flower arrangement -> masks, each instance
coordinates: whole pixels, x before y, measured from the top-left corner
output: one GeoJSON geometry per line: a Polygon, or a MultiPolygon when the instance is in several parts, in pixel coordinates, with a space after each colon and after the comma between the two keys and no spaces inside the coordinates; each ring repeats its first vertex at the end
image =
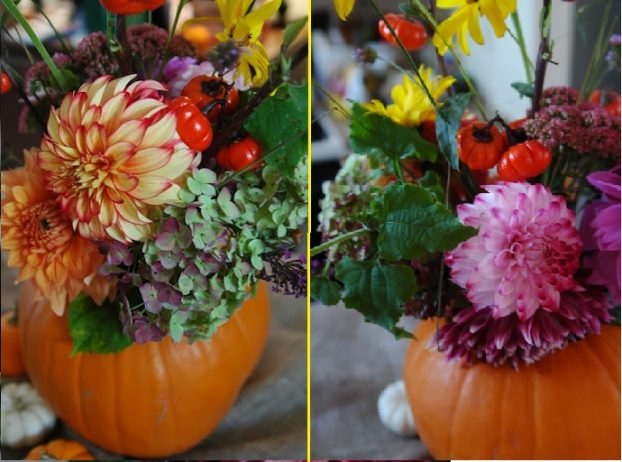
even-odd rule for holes
{"type": "Polygon", "coordinates": [[[151,24],[125,26],[125,16],[161,7],[164,1],[124,2],[101,0],[108,14],[108,30],[87,35],[74,49],[50,56],[11,0],[6,0],[7,13],[28,32],[43,61],[32,64],[22,80],[3,60],[4,75],[22,94],[25,106],[20,117],[20,130],[44,132],[40,145],[24,152],[24,167],[2,172],[2,248],[9,253],[8,266],[19,269],[19,281],[32,281],[38,296],[46,300],[56,315],[67,313],[75,352],[117,352],[134,343],[158,341],[169,335],[174,341],[208,339],[225,323],[263,280],[271,282],[275,290],[299,297],[306,295],[306,261],[291,255],[299,243],[307,212],[307,86],[291,82],[290,69],[306,56],[306,45],[291,45],[307,23],[304,17],[284,30],[279,60],[271,62],[261,40],[262,25],[280,8],[281,0],[273,0],[254,7],[250,0],[216,1],[223,30],[203,60],[189,42],[174,34],[180,10],[189,1],[181,1],[170,33],[151,24]]]}
{"type": "MultiPolygon", "coordinates": [[[[534,66],[526,49],[515,0],[430,2],[432,8],[416,0],[401,5],[402,14],[384,15],[373,0],[368,1],[379,15],[380,36],[402,50],[410,69],[403,70],[402,82],[392,88],[390,103],[374,100],[339,110],[349,116],[351,150],[335,180],[325,184],[319,226],[323,242],[311,251],[313,258],[312,296],[327,306],[341,302],[399,337],[412,336],[398,325],[402,315],[440,319],[432,343],[449,358],[519,369],[571,344],[599,333],[603,324],[620,324],[620,101],[618,93],[599,86],[605,72],[619,71],[619,35],[611,35],[615,23],[604,19],[583,87],[544,87],[544,75],[553,53],[551,0],[544,0],[541,15],[539,52],[534,66]],[[520,120],[505,120],[486,109],[462,62],[473,43],[484,45],[480,22],[488,22],[497,38],[511,32],[524,63],[527,81],[513,84],[522,97],[531,97],[531,108],[520,120]],[[409,52],[414,27],[395,22],[399,19],[425,28],[437,53],[438,76],[424,64],[417,63],[409,52]],[[456,77],[447,73],[444,56],[450,54],[468,91],[458,94],[453,87],[456,77]],[[437,9],[451,9],[447,18],[438,21],[437,9]]],[[[377,59],[372,49],[358,49],[355,55],[362,66],[377,59]]],[[[339,17],[346,20],[354,1],[334,1],[339,17]]]]}

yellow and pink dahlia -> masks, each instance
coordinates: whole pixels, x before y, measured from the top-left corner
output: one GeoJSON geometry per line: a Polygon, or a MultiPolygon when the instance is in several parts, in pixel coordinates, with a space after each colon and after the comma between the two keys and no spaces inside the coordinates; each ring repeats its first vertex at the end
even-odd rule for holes
{"type": "Polygon", "coordinates": [[[113,239],[124,242],[145,241],[151,235],[153,222],[162,205],[179,203],[180,183],[199,158],[180,138],[176,130],[176,116],[169,109],[159,92],[167,89],[160,83],[152,80],[131,82],[135,76],[128,76],[113,80],[111,76],[103,76],[90,83],[83,84],[78,91],[66,95],[58,109],[52,109],[48,120],[47,133],[44,137],[38,157],[39,164],[44,173],[46,188],[60,195],[62,211],[71,219],[72,226],[83,237],[95,240],[113,239]]]}
{"type": "Polygon", "coordinates": [[[18,281],[31,280],[40,294],[50,302],[52,310],[59,315],[63,313],[67,304],[82,291],[92,297],[97,303],[101,303],[113,288],[112,279],[98,275],[99,268],[104,259],[95,243],[78,235],[72,228],[71,223],[63,214],[56,197],[44,188],[43,174],[36,161],[36,150],[25,151],[25,167],[9,171],[2,172],[2,191],[1,242],[2,248],[8,252],[8,266],[19,268],[18,281]]]}

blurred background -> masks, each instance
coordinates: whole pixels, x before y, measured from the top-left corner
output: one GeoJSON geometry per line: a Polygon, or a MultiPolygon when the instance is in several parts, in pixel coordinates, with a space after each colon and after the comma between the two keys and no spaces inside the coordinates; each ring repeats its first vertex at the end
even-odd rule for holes
{"type": "MultiPolygon", "coordinates": [[[[410,459],[430,457],[423,445],[417,438],[401,438],[383,427],[378,417],[377,398],[386,385],[402,378],[402,364],[408,344],[407,340],[396,341],[391,334],[376,325],[366,324],[360,314],[343,306],[325,307],[315,302],[311,306],[312,356],[311,386],[312,406],[312,458],[372,458],[410,459]]],[[[312,71],[314,80],[312,142],[312,247],[320,242],[317,218],[323,183],[334,178],[342,159],[350,153],[347,120],[334,109],[335,101],[348,107],[352,101],[367,102],[374,98],[389,102],[391,88],[402,80],[401,74],[385,61],[393,61],[404,68],[409,67],[398,48],[380,40],[377,15],[367,1],[358,0],[347,22],[340,21],[333,8],[333,0],[312,0],[312,71]],[[353,51],[366,45],[371,46],[381,58],[372,64],[358,64],[353,51]]],[[[482,47],[471,42],[471,56],[464,57],[463,62],[482,98],[489,114],[499,111],[500,115],[511,120],[523,117],[531,101],[521,97],[509,84],[527,81],[518,46],[508,34],[497,40],[488,21],[480,21],[486,44],[482,47]]],[[[553,64],[548,65],[545,86],[562,85],[580,86],[590,59],[606,4],[604,0],[568,2],[554,0],[551,38],[554,42],[553,64]]],[[[539,15],[542,1],[518,1],[519,14],[529,55],[535,61],[539,40],[539,15]]],[[[423,63],[438,71],[434,47],[429,44],[412,55],[416,64],[423,63]]],[[[620,91],[619,74],[610,71],[600,87],[620,91]]],[[[400,13],[399,5],[403,0],[378,1],[384,13],[400,13]]],[[[459,75],[448,53],[445,57],[448,69],[455,77],[459,75]]],[[[613,15],[620,18],[620,2],[614,2],[613,15]]],[[[455,85],[456,91],[467,91],[459,80],[455,85]]],[[[619,32],[619,19],[614,32],[619,32]]]]}

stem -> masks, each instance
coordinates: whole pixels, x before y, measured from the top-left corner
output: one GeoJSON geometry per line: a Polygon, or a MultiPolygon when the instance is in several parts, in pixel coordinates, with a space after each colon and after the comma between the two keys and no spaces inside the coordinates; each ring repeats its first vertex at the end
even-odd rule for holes
{"type": "Polygon", "coordinates": [[[535,75],[535,85],[534,94],[532,102],[532,110],[534,113],[538,111],[540,107],[540,101],[542,96],[547,64],[550,58],[551,51],[549,45],[551,13],[551,4],[552,0],[543,0],[543,8],[541,14],[541,22],[540,29],[541,37],[536,64],[535,75]]]}
{"type": "Polygon", "coordinates": [[[129,48],[127,44],[127,36],[126,15],[116,15],[116,37],[121,48],[115,53],[117,57],[122,75],[128,75],[133,73],[131,59],[129,53],[129,48]]]}
{"type": "Polygon", "coordinates": [[[400,183],[405,183],[404,175],[403,173],[402,166],[397,155],[393,158],[394,169],[398,178],[400,183]]]}
{"type": "Polygon", "coordinates": [[[190,0],[180,0],[176,10],[175,17],[167,38],[166,44],[164,48],[165,53],[163,57],[162,62],[157,80],[161,80],[163,75],[164,69],[171,57],[171,54],[169,50],[170,44],[174,36],[179,20],[181,12],[183,8],[190,0]]]}
{"type": "Polygon", "coordinates": [[[335,105],[335,109],[344,116],[348,119],[351,119],[351,115],[349,111],[338,101],[316,80],[312,78],[312,84],[320,90],[324,95],[328,99],[335,105]]]}
{"type": "Polygon", "coordinates": [[[57,82],[62,91],[67,91],[67,86],[65,80],[41,41],[35,33],[24,16],[20,13],[13,0],[2,0],[2,2],[9,13],[18,21],[33,43],[33,45],[37,50],[48,67],[53,77],[57,82]]]}
{"type": "Polygon", "coordinates": [[[153,22],[153,12],[152,10],[148,10],[147,13],[147,22],[148,24],[152,24],[153,22]]]}
{"type": "MultiPolygon", "coordinates": [[[[483,119],[487,121],[487,117],[484,105],[479,94],[476,89],[470,77],[466,71],[459,56],[456,52],[452,43],[447,42],[444,37],[441,37],[451,54],[468,88],[483,119]]],[[[411,4],[421,13],[432,27],[437,34],[438,32],[438,24],[434,17],[430,13],[420,0],[410,0],[411,4]]]]}
{"type": "Polygon", "coordinates": [[[613,1],[608,1],[603,14],[604,21],[601,21],[598,33],[586,72],[582,81],[580,92],[586,98],[596,86],[598,80],[599,72],[605,54],[605,50],[603,50],[604,38],[612,33],[616,22],[615,20],[607,27],[608,19],[611,15],[611,10],[613,5],[613,1]]]}
{"type": "Polygon", "coordinates": [[[369,0],[369,2],[379,16],[384,22],[396,41],[407,60],[412,68],[413,72],[417,78],[421,87],[434,108],[438,109],[437,103],[431,94],[419,72],[418,68],[412,57],[399,38],[391,24],[387,21],[385,16],[376,3],[375,0],[369,0]]]}
{"type": "Polygon", "coordinates": [[[530,59],[528,54],[524,37],[518,13],[516,10],[515,12],[511,13],[512,22],[516,31],[516,36],[512,35],[518,45],[520,49],[523,62],[525,69],[526,77],[528,83],[533,83],[533,79],[532,75],[533,71],[533,64],[530,59]]]}
{"type": "MultiPolygon", "coordinates": [[[[441,55],[435,47],[435,52],[439,69],[444,77],[449,76],[449,72],[448,72],[445,60],[443,55],[441,55]]],[[[436,22],[437,15],[436,4],[436,0],[429,0],[429,7],[430,13],[432,17],[436,22]]],[[[453,94],[453,87],[450,86],[448,89],[448,93],[451,97],[453,94]]]]}
{"type": "Polygon", "coordinates": [[[327,250],[332,247],[341,243],[355,238],[371,231],[365,228],[360,229],[343,234],[336,237],[317,246],[310,250],[309,255],[311,257],[315,256],[327,250]]]}

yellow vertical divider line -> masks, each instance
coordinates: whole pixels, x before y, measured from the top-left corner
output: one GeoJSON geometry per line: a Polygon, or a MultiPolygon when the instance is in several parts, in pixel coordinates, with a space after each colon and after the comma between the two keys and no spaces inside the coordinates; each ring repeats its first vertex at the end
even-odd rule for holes
{"type": "Polygon", "coordinates": [[[306,252],[307,272],[307,357],[306,361],[307,369],[307,379],[306,383],[307,397],[307,451],[306,458],[308,462],[311,462],[311,310],[311,268],[310,249],[311,227],[311,174],[312,152],[312,132],[311,128],[312,116],[312,54],[311,33],[312,29],[311,18],[312,0],[308,0],[307,46],[308,46],[307,68],[308,100],[308,152],[307,156],[308,166],[308,179],[307,198],[308,200],[306,252]]]}

